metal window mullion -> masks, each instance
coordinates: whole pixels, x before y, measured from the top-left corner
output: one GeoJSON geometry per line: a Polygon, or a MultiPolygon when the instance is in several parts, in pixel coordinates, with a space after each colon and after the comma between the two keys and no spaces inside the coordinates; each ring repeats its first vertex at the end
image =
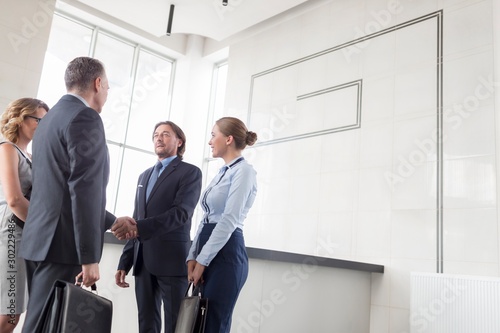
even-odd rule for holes
{"type": "Polygon", "coordinates": [[[441,11],[437,17],[437,40],[437,74],[437,129],[438,133],[437,148],[437,162],[436,169],[437,175],[436,210],[437,252],[437,258],[436,265],[437,273],[444,273],[444,235],[443,206],[443,193],[444,189],[443,178],[443,110],[443,12],[441,11]]]}
{"type": "Polygon", "coordinates": [[[128,112],[126,120],[125,132],[123,138],[123,143],[120,147],[120,158],[117,179],[116,186],[116,190],[115,201],[113,204],[113,211],[115,211],[117,206],[118,196],[119,191],[122,177],[123,164],[125,152],[126,149],[130,147],[126,145],[128,133],[129,124],[130,124],[131,111],[133,100],[134,91],[136,80],[138,64],[139,55],[140,51],[140,46],[136,45],[134,50],[134,54],[132,63],[131,74],[131,84],[132,82],[130,93],[128,112]]]}
{"type": "Polygon", "coordinates": [[[96,46],[98,35],[100,32],[100,28],[98,27],[94,27],[92,31],[92,33],[89,50],[89,57],[94,57],[95,55],[96,46]]]}

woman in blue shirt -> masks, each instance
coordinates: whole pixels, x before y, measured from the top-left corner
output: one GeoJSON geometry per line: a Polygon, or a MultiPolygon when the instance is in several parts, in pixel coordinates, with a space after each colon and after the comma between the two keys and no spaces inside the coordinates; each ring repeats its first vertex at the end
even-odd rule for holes
{"type": "Polygon", "coordinates": [[[211,135],[211,139],[208,144],[212,147],[212,156],[224,158],[225,164],[203,193],[200,200],[204,215],[192,245],[187,259],[188,269],[188,279],[195,284],[203,283],[203,296],[209,299],[209,307],[206,324],[205,333],[221,333],[230,332],[232,314],[236,301],[248,275],[248,260],[242,230],[245,218],[254,201],[257,191],[255,170],[242,156],[242,151],[247,145],[252,146],[257,138],[256,133],[249,131],[241,120],[231,117],[224,117],[215,122],[211,135]]]}

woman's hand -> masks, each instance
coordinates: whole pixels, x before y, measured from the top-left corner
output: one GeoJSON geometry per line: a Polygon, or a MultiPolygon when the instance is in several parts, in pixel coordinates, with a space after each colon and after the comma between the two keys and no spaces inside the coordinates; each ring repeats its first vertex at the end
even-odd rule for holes
{"type": "Polygon", "coordinates": [[[194,260],[191,260],[187,262],[188,268],[188,280],[189,282],[193,282],[195,286],[198,285],[199,282],[203,283],[203,273],[205,269],[206,266],[202,265],[194,260]]]}

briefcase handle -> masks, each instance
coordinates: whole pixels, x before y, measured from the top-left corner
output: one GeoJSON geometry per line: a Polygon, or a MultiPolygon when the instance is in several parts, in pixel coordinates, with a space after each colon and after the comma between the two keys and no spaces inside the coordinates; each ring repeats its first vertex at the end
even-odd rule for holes
{"type": "MultiPolygon", "coordinates": [[[[95,282],[90,288],[91,288],[91,292],[92,292],[98,295],[97,286],[95,282]]],[[[79,280],[75,282],[75,285],[78,286],[83,289],[83,280],[80,278],[79,280]]]]}
{"type": "Polygon", "coordinates": [[[203,293],[203,286],[201,282],[200,281],[196,287],[193,282],[190,282],[186,291],[185,296],[186,297],[197,295],[201,297],[203,293]],[[189,295],[190,290],[191,290],[191,294],[189,295]]]}

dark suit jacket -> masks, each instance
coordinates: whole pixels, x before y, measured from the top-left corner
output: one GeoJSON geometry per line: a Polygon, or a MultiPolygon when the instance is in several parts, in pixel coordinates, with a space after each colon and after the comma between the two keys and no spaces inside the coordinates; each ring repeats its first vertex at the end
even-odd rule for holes
{"type": "Polygon", "coordinates": [[[29,260],[78,265],[83,264],[97,263],[101,260],[104,232],[114,221],[111,215],[106,213],[106,187],[109,175],[108,153],[102,120],[97,112],[72,95],[65,95],[59,101],[47,114],[40,123],[33,138],[33,186],[30,204],[21,244],[20,255],[29,260]]]}
{"type": "Polygon", "coordinates": [[[202,175],[200,169],[193,165],[183,162],[178,157],[169,163],[165,170],[161,173],[152,190],[148,201],[146,203],[146,187],[153,168],[148,169],[139,176],[133,217],[136,219],[139,233],[139,239],[129,240],[125,246],[117,269],[128,271],[134,266],[134,276],[138,271],[143,264],[151,274],[159,276],[187,276],[187,270],[185,261],[191,244],[190,238],[191,220],[200,195],[202,175]]]}

